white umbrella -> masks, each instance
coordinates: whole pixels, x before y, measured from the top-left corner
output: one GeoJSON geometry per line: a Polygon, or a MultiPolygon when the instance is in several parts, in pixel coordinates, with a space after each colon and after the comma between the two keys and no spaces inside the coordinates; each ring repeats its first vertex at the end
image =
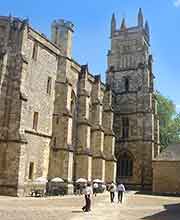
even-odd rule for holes
{"type": "Polygon", "coordinates": [[[103,181],[99,179],[95,179],[94,181],[93,179],[93,182],[98,183],[103,183],[103,181]]]}
{"type": "Polygon", "coordinates": [[[56,177],[52,179],[51,182],[61,183],[65,181],[63,179],[59,177],[56,177]]]}
{"type": "Polygon", "coordinates": [[[36,184],[45,184],[49,181],[44,177],[39,177],[35,179],[34,182],[36,184]]]}
{"type": "Polygon", "coordinates": [[[76,183],[86,183],[88,181],[84,178],[78,178],[80,179],[76,180],[76,183]]]}

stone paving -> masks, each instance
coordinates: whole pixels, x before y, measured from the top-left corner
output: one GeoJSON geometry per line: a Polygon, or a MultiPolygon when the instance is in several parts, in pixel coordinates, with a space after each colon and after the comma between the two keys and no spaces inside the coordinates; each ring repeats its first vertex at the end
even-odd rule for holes
{"type": "Polygon", "coordinates": [[[165,197],[159,196],[139,195],[132,193],[126,193],[126,198],[123,204],[119,204],[116,202],[111,204],[109,201],[109,194],[107,193],[98,196],[93,198],[92,212],[86,213],[82,212],[81,208],[84,202],[83,196],[71,196],[48,198],[26,198],[0,197],[0,220],[86,220],[137,220],[141,219],[148,220],[180,220],[180,197],[165,197]]]}

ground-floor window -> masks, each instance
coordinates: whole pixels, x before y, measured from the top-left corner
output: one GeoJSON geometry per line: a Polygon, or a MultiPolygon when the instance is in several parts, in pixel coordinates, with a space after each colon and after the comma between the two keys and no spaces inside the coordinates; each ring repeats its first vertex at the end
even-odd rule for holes
{"type": "Polygon", "coordinates": [[[122,152],[124,153],[120,154],[118,161],[117,173],[118,177],[129,177],[133,175],[133,160],[131,155],[127,152],[122,152]]]}

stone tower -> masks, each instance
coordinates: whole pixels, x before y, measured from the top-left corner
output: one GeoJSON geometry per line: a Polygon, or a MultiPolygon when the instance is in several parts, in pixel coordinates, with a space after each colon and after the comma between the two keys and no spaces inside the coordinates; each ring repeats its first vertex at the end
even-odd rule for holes
{"type": "Polygon", "coordinates": [[[53,43],[57,45],[57,46],[61,48],[61,51],[63,55],[68,57],[71,58],[72,48],[72,35],[74,31],[74,26],[70,21],[66,21],[62,19],[58,19],[60,20],[54,20],[51,27],[51,38],[53,43]]]}
{"type": "Polygon", "coordinates": [[[154,90],[153,81],[154,77],[152,71],[152,57],[149,52],[150,48],[150,41],[149,28],[147,20],[144,25],[144,20],[142,10],[139,9],[137,21],[137,25],[133,27],[129,27],[128,28],[124,17],[119,29],[116,26],[116,21],[115,16],[113,13],[111,24],[111,48],[108,53],[108,68],[106,77],[107,83],[113,91],[114,126],[114,130],[116,137],[116,141],[115,148],[117,160],[117,181],[123,181],[128,186],[132,188],[151,188],[152,184],[152,159],[159,153],[159,130],[156,106],[156,102],[154,94],[154,90]]]}

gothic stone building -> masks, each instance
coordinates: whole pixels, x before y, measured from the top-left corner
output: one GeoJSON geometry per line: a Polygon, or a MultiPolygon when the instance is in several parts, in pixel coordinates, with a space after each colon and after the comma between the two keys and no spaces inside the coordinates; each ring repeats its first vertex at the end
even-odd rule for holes
{"type": "Polygon", "coordinates": [[[101,179],[106,182],[115,180],[116,168],[116,161],[114,155],[114,151],[115,137],[113,131],[113,112],[111,107],[112,97],[112,93],[110,89],[100,81],[100,75],[94,76],[89,73],[87,65],[81,65],[74,61],[71,56],[73,25],[70,23],[62,20],[54,21],[52,25],[52,41],[48,40],[44,35],[31,28],[26,21],[19,20],[18,18],[6,17],[0,17],[0,193],[11,195],[26,195],[37,177],[46,177],[49,179],[53,177],[59,177],[63,178],[68,186],[68,192],[73,193],[73,181],[81,177],[86,178],[90,181],[97,178],[101,179]]]}
{"type": "Polygon", "coordinates": [[[114,15],[111,24],[111,49],[108,53],[108,60],[107,81],[106,85],[101,82],[99,74],[95,76],[89,73],[88,65],[81,65],[72,58],[72,37],[74,29],[72,23],[64,20],[57,20],[52,23],[51,31],[52,35],[50,40],[30,26],[27,21],[16,18],[0,16],[0,22],[0,190],[1,194],[22,196],[28,194],[33,184],[33,180],[39,177],[45,177],[49,179],[56,177],[63,178],[68,187],[68,193],[72,193],[75,180],[82,177],[91,181],[97,177],[105,182],[122,180],[128,186],[150,188],[152,184],[152,159],[158,154],[159,144],[158,122],[155,97],[153,91],[152,57],[149,53],[149,31],[148,24],[144,24],[141,9],[138,16],[138,26],[127,28],[124,19],[120,29],[116,29],[116,21],[114,15]]]}

